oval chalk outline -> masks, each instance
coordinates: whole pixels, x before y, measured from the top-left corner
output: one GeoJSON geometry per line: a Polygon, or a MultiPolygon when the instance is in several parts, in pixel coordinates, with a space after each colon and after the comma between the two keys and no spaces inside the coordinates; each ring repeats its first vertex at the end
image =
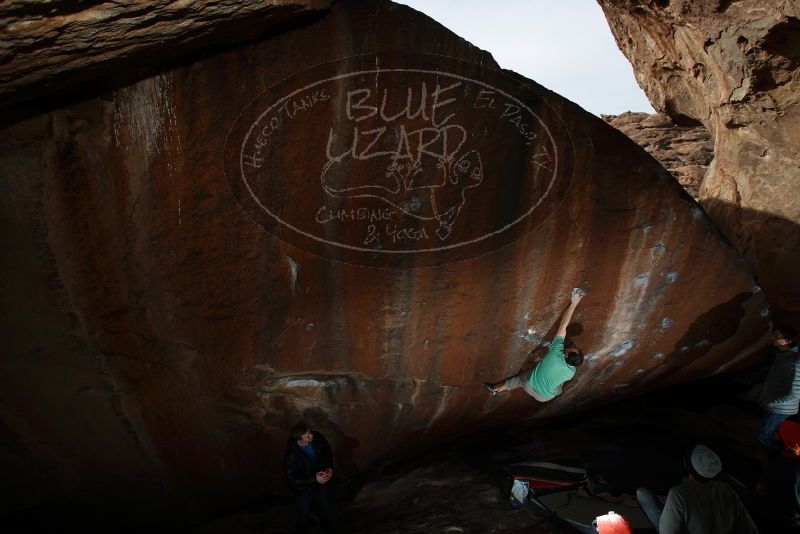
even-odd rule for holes
{"type": "MultiPolygon", "coordinates": [[[[541,118],[517,98],[504,91],[484,82],[456,74],[437,70],[400,68],[375,68],[344,73],[308,84],[277,100],[254,120],[243,138],[239,152],[239,174],[250,196],[263,211],[279,224],[301,235],[320,243],[348,250],[367,253],[398,254],[432,253],[459,248],[465,246],[475,244],[505,232],[529,216],[549,195],[557,179],[559,165],[558,148],[550,130],[541,118]],[[388,250],[355,246],[325,239],[298,228],[274,214],[254,193],[243,172],[244,146],[258,123],[275,107],[299,93],[322,84],[350,77],[371,74],[391,73],[392,72],[418,73],[429,75],[448,77],[472,83],[492,90],[517,103],[531,115],[544,129],[553,148],[555,164],[551,179],[546,191],[530,209],[513,221],[496,230],[472,239],[438,247],[407,250],[388,250]]],[[[298,72],[272,85],[270,89],[284,83],[303,72],[309,72],[323,63],[298,72]]],[[[447,57],[448,60],[474,65],[476,64],[447,57]]],[[[343,58],[326,63],[330,64],[353,58],[343,58]]],[[[478,65],[501,75],[506,75],[482,65],[478,65]]],[[[261,96],[255,98],[247,107],[253,105],[261,96]]],[[[545,105],[550,107],[546,100],[541,98],[545,105]]],[[[571,182],[571,176],[567,179],[571,182]]]]}

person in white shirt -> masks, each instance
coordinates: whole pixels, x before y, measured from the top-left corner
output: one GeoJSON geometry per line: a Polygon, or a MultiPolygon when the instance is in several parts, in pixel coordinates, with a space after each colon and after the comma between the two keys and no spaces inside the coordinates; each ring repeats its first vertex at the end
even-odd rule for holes
{"type": "Polygon", "coordinates": [[[687,477],[679,484],[671,488],[662,510],[658,501],[648,488],[637,488],[637,498],[643,510],[659,534],[758,534],[758,529],[736,493],[728,484],[713,479],[721,472],[721,461],[716,453],[704,445],[696,445],[684,462],[688,472],[687,477]]]}

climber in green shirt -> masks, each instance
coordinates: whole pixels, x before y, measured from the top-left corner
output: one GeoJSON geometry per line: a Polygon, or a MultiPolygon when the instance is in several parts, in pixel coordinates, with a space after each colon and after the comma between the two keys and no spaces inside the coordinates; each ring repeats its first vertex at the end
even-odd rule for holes
{"type": "Polygon", "coordinates": [[[576,288],[572,291],[570,304],[561,322],[547,353],[533,369],[527,370],[496,384],[483,384],[492,397],[498,393],[522,387],[528,394],[537,400],[544,402],[551,400],[562,392],[563,383],[571,379],[576,374],[576,369],[583,361],[583,356],[579,349],[573,346],[565,348],[565,341],[566,331],[576,307],[585,294],[583,290],[576,288]]]}

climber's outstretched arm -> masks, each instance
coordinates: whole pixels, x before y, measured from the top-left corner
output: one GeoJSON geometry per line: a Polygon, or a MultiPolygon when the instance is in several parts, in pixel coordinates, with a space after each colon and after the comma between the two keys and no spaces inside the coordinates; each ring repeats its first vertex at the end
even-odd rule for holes
{"type": "Polygon", "coordinates": [[[571,302],[561,322],[557,331],[556,336],[565,337],[567,328],[571,321],[574,312],[578,304],[585,294],[583,290],[579,288],[572,289],[571,302]]]}

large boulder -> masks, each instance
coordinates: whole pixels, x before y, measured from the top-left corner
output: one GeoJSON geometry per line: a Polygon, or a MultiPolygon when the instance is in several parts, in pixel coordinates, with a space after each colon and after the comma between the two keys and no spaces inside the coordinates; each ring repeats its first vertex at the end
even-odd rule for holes
{"type": "Polygon", "coordinates": [[[209,49],[239,43],[262,36],[267,32],[301,17],[318,14],[329,8],[331,0],[273,0],[269,2],[254,1],[206,0],[199,2],[177,2],[169,0],[126,0],[113,2],[61,0],[7,0],[0,11],[0,105],[28,100],[31,96],[60,92],[74,85],[90,82],[96,84],[99,76],[125,80],[133,69],[153,64],[154,55],[159,63],[186,58],[190,54],[208,53],[209,49]]]}
{"type": "Polygon", "coordinates": [[[800,163],[800,105],[797,96],[800,91],[800,5],[784,0],[742,0],[738,1],[702,0],[599,0],[619,47],[632,63],[638,81],[656,110],[667,114],[680,125],[702,124],[714,138],[714,158],[700,188],[699,197],[710,217],[753,266],[779,320],[797,324],[800,319],[800,238],[800,207],[797,169],[800,163]]]}
{"type": "Polygon", "coordinates": [[[15,493],[5,504],[14,509],[65,493],[142,506],[169,506],[184,521],[240,504],[268,491],[284,491],[281,460],[289,427],[302,416],[310,419],[333,443],[340,477],[506,422],[563,415],[744,365],[764,342],[768,318],[765,300],[746,265],[696,204],[661,166],[617,130],[530,80],[500,70],[490,56],[410,8],[383,1],[340,1],[317,22],[104,92],[87,88],[82,100],[49,111],[47,102],[29,104],[28,118],[7,121],[0,133],[2,186],[2,320],[5,348],[0,364],[3,480],[15,493]],[[480,387],[530,366],[528,353],[547,344],[575,286],[589,290],[569,331],[588,359],[558,399],[541,405],[520,391],[492,398],[480,387]]]}

